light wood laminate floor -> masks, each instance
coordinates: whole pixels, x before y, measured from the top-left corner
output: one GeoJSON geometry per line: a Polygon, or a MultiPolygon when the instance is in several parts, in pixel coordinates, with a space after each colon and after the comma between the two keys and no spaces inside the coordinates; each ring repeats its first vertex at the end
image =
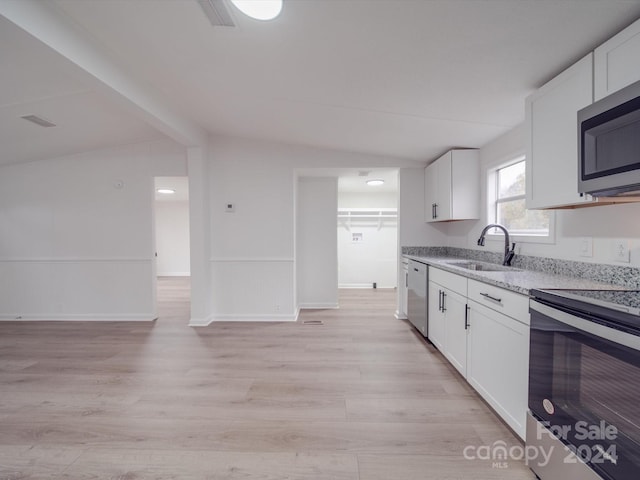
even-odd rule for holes
{"type": "Polygon", "coordinates": [[[492,460],[464,459],[482,446],[491,447],[498,441],[517,447],[520,443],[435,349],[416,334],[407,322],[394,319],[395,292],[391,290],[341,290],[339,310],[305,310],[297,323],[221,323],[198,329],[189,328],[188,278],[161,278],[159,282],[159,319],[154,323],[0,322],[0,480],[29,479],[133,479],[317,480],[534,479],[523,462],[512,458],[497,465],[492,460]]]}

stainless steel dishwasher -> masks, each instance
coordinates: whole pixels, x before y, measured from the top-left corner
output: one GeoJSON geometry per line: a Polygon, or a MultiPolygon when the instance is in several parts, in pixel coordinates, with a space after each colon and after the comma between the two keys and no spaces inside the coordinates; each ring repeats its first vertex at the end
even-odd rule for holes
{"type": "Polygon", "coordinates": [[[408,302],[407,315],[409,320],[424,337],[427,337],[428,331],[428,308],[427,301],[428,297],[427,293],[428,283],[428,270],[427,265],[413,260],[409,260],[408,285],[408,302]]]}

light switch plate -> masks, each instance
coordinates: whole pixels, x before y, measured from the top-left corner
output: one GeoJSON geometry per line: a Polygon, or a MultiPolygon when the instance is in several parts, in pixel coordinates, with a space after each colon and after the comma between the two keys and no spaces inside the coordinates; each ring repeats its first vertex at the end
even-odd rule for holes
{"type": "Polygon", "coordinates": [[[613,257],[615,261],[629,263],[630,261],[629,241],[625,239],[616,239],[614,242],[614,248],[613,257]]]}
{"type": "Polygon", "coordinates": [[[592,237],[583,237],[580,239],[579,250],[579,255],[582,257],[593,257],[593,241],[592,237]]]}

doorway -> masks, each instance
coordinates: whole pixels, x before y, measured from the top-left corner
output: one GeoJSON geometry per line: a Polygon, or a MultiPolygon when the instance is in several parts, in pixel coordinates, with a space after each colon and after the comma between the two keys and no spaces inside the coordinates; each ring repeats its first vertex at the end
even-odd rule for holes
{"type": "Polygon", "coordinates": [[[177,177],[155,177],[154,182],[155,199],[154,204],[155,230],[155,268],[156,302],[160,304],[170,301],[178,296],[183,299],[186,295],[190,297],[190,246],[189,223],[189,200],[188,177],[184,176],[177,177]]]}
{"type": "Polygon", "coordinates": [[[397,169],[371,169],[359,171],[357,175],[341,175],[338,180],[338,284],[340,289],[349,288],[384,288],[391,289],[397,287],[398,255],[398,217],[397,213],[398,193],[397,169]]]}

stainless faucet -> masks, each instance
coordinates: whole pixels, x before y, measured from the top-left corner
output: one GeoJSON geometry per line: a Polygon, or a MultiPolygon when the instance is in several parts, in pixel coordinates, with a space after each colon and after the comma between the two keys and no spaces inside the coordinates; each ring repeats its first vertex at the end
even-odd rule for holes
{"type": "Polygon", "coordinates": [[[485,242],[485,236],[488,230],[492,228],[496,228],[501,229],[504,233],[505,241],[504,254],[503,265],[510,266],[513,258],[515,254],[514,252],[515,248],[515,241],[510,248],[509,246],[510,242],[510,237],[507,229],[503,226],[499,224],[488,224],[482,231],[480,237],[477,242],[477,245],[484,246],[485,242]]]}

